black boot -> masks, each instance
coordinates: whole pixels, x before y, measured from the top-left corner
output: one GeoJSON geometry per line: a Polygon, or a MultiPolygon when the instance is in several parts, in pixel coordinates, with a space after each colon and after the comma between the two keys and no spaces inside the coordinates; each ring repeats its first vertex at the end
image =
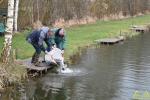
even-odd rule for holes
{"type": "Polygon", "coordinates": [[[35,52],[32,57],[31,63],[34,63],[35,58],[36,54],[36,52],[35,52]]]}
{"type": "Polygon", "coordinates": [[[37,54],[35,54],[34,65],[38,67],[42,67],[42,64],[41,66],[39,60],[38,62],[40,54],[35,53],[37,54]]]}

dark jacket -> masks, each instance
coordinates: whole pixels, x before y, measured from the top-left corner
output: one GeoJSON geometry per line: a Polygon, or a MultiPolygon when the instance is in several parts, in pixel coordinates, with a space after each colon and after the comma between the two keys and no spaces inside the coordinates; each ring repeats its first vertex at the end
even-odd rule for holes
{"type": "Polygon", "coordinates": [[[47,34],[49,30],[49,28],[44,26],[43,27],[33,31],[28,35],[26,36],[26,40],[32,44],[32,45],[37,44],[38,44],[40,49],[45,52],[45,48],[44,47],[43,42],[44,40],[48,47],[51,47],[52,45],[50,41],[49,42],[49,38],[47,34]]]}
{"type": "Polygon", "coordinates": [[[54,45],[57,43],[61,43],[61,47],[63,51],[66,47],[66,33],[63,33],[65,34],[61,36],[60,34],[59,36],[59,32],[61,28],[55,28],[53,29],[54,33],[53,36],[50,37],[50,42],[54,45]]]}

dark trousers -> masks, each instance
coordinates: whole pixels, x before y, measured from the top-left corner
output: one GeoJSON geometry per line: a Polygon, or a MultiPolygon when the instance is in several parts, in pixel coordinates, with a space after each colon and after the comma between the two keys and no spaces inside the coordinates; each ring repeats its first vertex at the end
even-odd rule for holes
{"type": "Polygon", "coordinates": [[[38,44],[37,43],[33,43],[32,45],[35,49],[37,54],[40,54],[41,52],[41,50],[38,44]]]}
{"type": "Polygon", "coordinates": [[[37,54],[40,54],[41,52],[41,50],[38,44],[38,43],[31,41],[32,40],[28,37],[26,37],[26,41],[28,41],[34,48],[37,54]]]}

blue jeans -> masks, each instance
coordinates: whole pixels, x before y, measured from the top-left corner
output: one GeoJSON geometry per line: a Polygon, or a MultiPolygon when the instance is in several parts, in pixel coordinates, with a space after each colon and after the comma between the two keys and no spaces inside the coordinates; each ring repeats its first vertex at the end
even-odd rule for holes
{"type": "Polygon", "coordinates": [[[37,43],[32,41],[29,37],[26,37],[26,41],[28,41],[35,49],[37,54],[40,54],[41,52],[41,50],[38,44],[37,43]]]}
{"type": "Polygon", "coordinates": [[[41,51],[40,47],[36,44],[32,44],[35,49],[37,54],[40,54],[41,52],[41,51]]]}

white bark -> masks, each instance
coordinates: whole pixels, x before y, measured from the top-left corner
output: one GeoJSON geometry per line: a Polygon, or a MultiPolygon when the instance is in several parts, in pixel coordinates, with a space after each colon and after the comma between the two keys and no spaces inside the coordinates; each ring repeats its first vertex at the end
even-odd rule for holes
{"type": "Polygon", "coordinates": [[[13,25],[13,18],[14,14],[13,16],[14,8],[14,0],[8,0],[8,9],[7,20],[6,27],[5,40],[3,46],[4,44],[2,54],[2,62],[8,62],[10,54],[12,39],[13,25]]]}
{"type": "Polygon", "coordinates": [[[14,22],[14,31],[17,31],[17,22],[18,16],[18,12],[19,0],[16,0],[15,9],[14,22]]]}
{"type": "Polygon", "coordinates": [[[38,18],[38,22],[39,20],[39,0],[37,0],[37,6],[38,18]]]}

